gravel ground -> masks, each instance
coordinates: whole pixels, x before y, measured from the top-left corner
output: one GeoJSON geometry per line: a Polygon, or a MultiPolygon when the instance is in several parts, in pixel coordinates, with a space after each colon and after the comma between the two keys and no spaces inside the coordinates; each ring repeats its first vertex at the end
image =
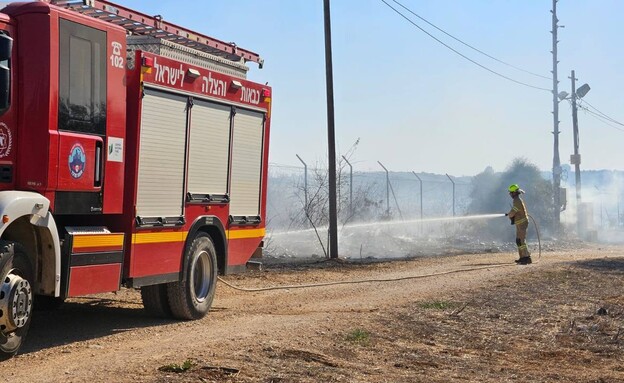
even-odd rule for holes
{"type": "Polygon", "coordinates": [[[224,277],[225,282],[244,288],[321,284],[325,286],[250,292],[239,291],[220,282],[212,311],[203,320],[183,322],[150,318],[142,309],[139,293],[133,290],[69,300],[57,311],[36,312],[25,349],[15,359],[1,363],[6,382],[419,382],[624,382],[624,248],[587,245],[580,249],[544,252],[538,262],[528,266],[514,266],[512,252],[426,257],[389,261],[369,260],[303,261],[269,260],[266,270],[224,277]]]}

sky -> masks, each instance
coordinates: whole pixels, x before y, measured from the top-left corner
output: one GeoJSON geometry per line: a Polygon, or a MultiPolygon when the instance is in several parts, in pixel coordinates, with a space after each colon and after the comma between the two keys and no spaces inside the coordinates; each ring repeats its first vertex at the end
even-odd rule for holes
{"type": "MultiPolygon", "coordinates": [[[[409,171],[452,174],[456,176],[475,175],[489,166],[501,172],[517,157],[524,157],[544,171],[553,167],[553,104],[551,91],[526,87],[499,77],[459,56],[423,33],[379,0],[332,0],[331,4],[337,157],[347,153],[359,138],[359,142],[350,159],[355,171],[380,171],[379,160],[391,171],[409,171]]],[[[165,20],[256,52],[265,60],[264,69],[249,62],[251,80],[271,85],[273,89],[270,152],[270,164],[300,166],[297,154],[311,166],[327,166],[327,129],[323,16],[323,0],[158,0],[116,0],[125,6],[147,14],[161,14],[165,20]]],[[[551,12],[552,0],[399,0],[402,4],[445,31],[498,59],[528,71],[548,77],[552,68],[551,12]]],[[[584,99],[603,113],[624,124],[624,57],[621,28],[624,23],[624,2],[620,0],[559,0],[557,7],[559,21],[559,90],[571,93],[570,70],[576,70],[577,87],[587,82],[592,88],[584,99]]],[[[624,169],[624,126],[604,123],[580,109],[578,115],[582,170],[624,169]]],[[[464,46],[404,11],[391,0],[387,0],[430,33],[478,63],[507,77],[541,88],[552,89],[552,80],[538,77],[499,63],[464,46]]],[[[560,104],[560,157],[562,165],[568,163],[573,150],[571,107],[567,100],[560,104]]]]}

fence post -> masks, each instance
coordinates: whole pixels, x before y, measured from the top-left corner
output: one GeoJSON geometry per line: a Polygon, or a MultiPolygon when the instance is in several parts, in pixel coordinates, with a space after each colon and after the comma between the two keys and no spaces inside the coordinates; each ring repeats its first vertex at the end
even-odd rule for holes
{"type": "Polygon", "coordinates": [[[389,206],[390,182],[389,179],[389,172],[385,166],[379,161],[377,161],[379,165],[383,168],[386,173],[386,180],[387,198],[387,206],[386,213],[389,218],[390,213],[389,206]]]}
{"type": "Polygon", "coordinates": [[[307,178],[308,180],[307,173],[307,165],[297,153],[296,156],[299,160],[304,166],[304,202],[305,200],[304,211],[307,216],[308,214],[308,183],[307,178]]]}
{"type": "Polygon", "coordinates": [[[413,170],[412,172],[418,180],[420,185],[420,216],[421,222],[423,219],[423,187],[422,180],[413,170]]]}
{"type": "Polygon", "coordinates": [[[455,217],[455,183],[451,177],[447,174],[446,175],[451,182],[452,184],[453,189],[452,193],[453,203],[452,207],[453,211],[453,217],[455,217]]]}

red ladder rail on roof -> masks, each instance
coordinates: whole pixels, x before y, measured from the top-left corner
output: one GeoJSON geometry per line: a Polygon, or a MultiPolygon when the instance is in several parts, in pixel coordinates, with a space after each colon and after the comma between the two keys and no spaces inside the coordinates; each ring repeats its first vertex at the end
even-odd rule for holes
{"type": "Polygon", "coordinates": [[[51,4],[68,9],[121,26],[135,35],[146,35],[166,40],[237,62],[242,59],[257,63],[261,69],[264,61],[257,53],[238,47],[234,42],[227,43],[205,35],[194,32],[163,20],[160,15],[150,16],[113,3],[105,0],[41,0],[51,4]]]}

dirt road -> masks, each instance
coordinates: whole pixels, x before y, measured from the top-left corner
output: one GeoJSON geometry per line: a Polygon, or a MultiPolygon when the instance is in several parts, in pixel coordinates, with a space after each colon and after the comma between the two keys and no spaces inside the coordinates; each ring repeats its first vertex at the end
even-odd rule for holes
{"type": "Polygon", "coordinates": [[[428,258],[380,263],[323,262],[304,266],[281,266],[239,276],[226,276],[225,281],[245,288],[375,279],[380,281],[254,292],[237,291],[220,282],[211,313],[201,321],[179,322],[149,318],[143,311],[139,294],[132,289],[113,294],[71,300],[54,312],[36,312],[27,343],[19,356],[0,365],[6,382],[417,382],[477,381],[482,382],[624,382],[624,248],[596,247],[575,251],[544,253],[539,263],[528,266],[512,266],[513,254],[491,254],[428,258]]]}

